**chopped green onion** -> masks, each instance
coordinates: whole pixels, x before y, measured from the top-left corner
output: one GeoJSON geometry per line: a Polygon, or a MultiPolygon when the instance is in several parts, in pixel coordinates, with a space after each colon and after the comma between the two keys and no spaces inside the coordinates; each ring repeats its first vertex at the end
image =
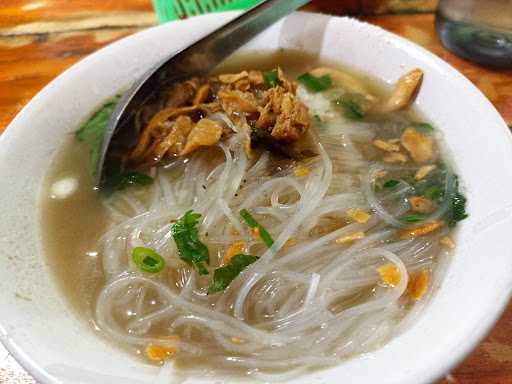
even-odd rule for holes
{"type": "Polygon", "coordinates": [[[257,229],[262,240],[269,248],[273,245],[274,241],[268,231],[254,219],[254,217],[245,209],[240,210],[240,215],[249,226],[254,229],[257,229]]]}
{"type": "Polygon", "coordinates": [[[214,273],[213,280],[211,285],[208,289],[208,294],[212,294],[226,289],[233,280],[248,266],[258,260],[258,257],[250,255],[239,254],[232,257],[228,265],[216,269],[214,273]]]}
{"type": "Polygon", "coordinates": [[[177,247],[180,258],[192,267],[196,268],[201,276],[209,273],[205,265],[209,265],[209,251],[205,244],[200,241],[197,225],[201,215],[190,210],[183,215],[172,227],[171,231],[177,247]]]}
{"type": "Polygon", "coordinates": [[[396,187],[400,182],[399,180],[393,179],[389,179],[391,180],[387,180],[383,185],[383,189],[384,188],[388,189],[396,187]]]}
{"type": "Polygon", "coordinates": [[[434,185],[426,189],[423,195],[427,198],[431,200],[436,200],[443,196],[443,191],[441,187],[438,185],[434,185]]]}
{"type": "Polygon", "coordinates": [[[296,79],[308,88],[311,92],[320,92],[325,90],[331,87],[333,83],[331,78],[328,74],[320,77],[317,77],[309,73],[305,73],[296,79]]]}
{"type": "Polygon", "coordinates": [[[282,84],[281,80],[279,78],[277,69],[272,70],[263,72],[263,76],[264,82],[267,88],[272,88],[282,84]]]}
{"type": "Polygon", "coordinates": [[[154,180],[151,176],[141,173],[134,171],[123,174],[123,185],[140,185],[144,186],[152,184],[154,180]]]}
{"type": "Polygon", "coordinates": [[[406,223],[415,223],[420,221],[424,219],[425,217],[424,215],[416,214],[412,214],[400,218],[400,220],[406,223]]]}
{"type": "Polygon", "coordinates": [[[154,180],[151,176],[135,171],[132,171],[124,173],[116,173],[110,174],[106,176],[104,185],[105,189],[111,190],[122,190],[128,187],[137,185],[142,186],[146,186],[152,184],[154,180]]]}
{"type": "Polygon", "coordinates": [[[315,126],[319,127],[323,126],[323,122],[318,114],[314,114],[316,115],[313,115],[313,119],[315,126]]]}
{"type": "Polygon", "coordinates": [[[132,259],[135,264],[144,272],[153,273],[157,273],[163,270],[165,266],[165,259],[152,249],[143,247],[135,247],[132,252],[132,259]]]}
{"type": "Polygon", "coordinates": [[[418,130],[424,132],[430,132],[434,130],[434,128],[431,124],[423,122],[417,122],[412,124],[412,126],[418,130]]]}
{"type": "Polygon", "coordinates": [[[351,120],[358,121],[362,120],[364,118],[365,114],[358,102],[351,98],[347,97],[343,97],[335,100],[334,103],[338,106],[342,107],[344,111],[344,116],[351,120]]]}

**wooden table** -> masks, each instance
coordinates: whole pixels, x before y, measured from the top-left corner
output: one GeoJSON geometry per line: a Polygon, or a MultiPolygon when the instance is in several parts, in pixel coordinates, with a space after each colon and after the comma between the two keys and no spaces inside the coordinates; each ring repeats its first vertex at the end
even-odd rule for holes
{"type": "MultiPolygon", "coordinates": [[[[37,92],[65,69],[94,51],[122,37],[156,24],[157,20],[149,0],[0,0],[0,132],[4,130],[12,119],[37,92]]],[[[451,64],[471,80],[492,102],[510,126],[512,126],[512,70],[488,70],[465,61],[455,56],[442,47],[435,33],[433,12],[438,0],[316,0],[306,10],[337,14],[352,13],[367,21],[403,36],[425,47],[451,64]]],[[[489,335],[471,355],[451,374],[444,379],[442,383],[477,384],[501,384],[512,383],[512,304],[489,335]]],[[[35,383],[0,346],[0,384],[35,383]]]]}

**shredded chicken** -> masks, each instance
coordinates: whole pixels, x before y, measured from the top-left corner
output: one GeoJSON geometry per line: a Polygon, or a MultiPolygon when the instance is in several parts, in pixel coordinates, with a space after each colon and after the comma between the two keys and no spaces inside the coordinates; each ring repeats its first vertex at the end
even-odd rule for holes
{"type": "Polygon", "coordinates": [[[194,81],[190,81],[176,84],[171,87],[167,93],[167,99],[164,107],[171,108],[175,108],[184,105],[188,102],[191,101],[196,93],[197,85],[195,79],[194,81]]]}
{"type": "Polygon", "coordinates": [[[263,75],[261,71],[249,71],[248,77],[249,81],[252,86],[261,86],[264,84],[263,75]]]}
{"type": "MultiPolygon", "coordinates": [[[[296,83],[287,78],[280,67],[269,73],[252,70],[247,70],[236,73],[226,73],[210,77],[194,78],[172,85],[161,103],[145,110],[138,118],[140,123],[137,129],[139,135],[136,144],[129,154],[124,155],[123,160],[128,167],[136,167],[152,165],[169,157],[186,156],[202,147],[212,146],[234,133],[242,134],[245,152],[251,157],[252,142],[259,141],[285,154],[293,153],[286,147],[302,138],[311,125],[308,108],[296,96],[296,83]]],[[[321,67],[310,71],[314,77],[329,76],[336,85],[342,87],[349,93],[361,95],[362,108],[370,112],[387,113],[407,107],[412,101],[421,84],[423,73],[418,68],[400,77],[392,96],[380,103],[364,82],[345,72],[331,68],[321,67]]],[[[400,139],[383,140],[378,138],[372,142],[374,146],[385,152],[383,161],[389,163],[404,164],[411,160],[417,163],[424,163],[434,159],[432,138],[408,127],[400,139]]],[[[415,176],[419,181],[433,169],[421,168],[415,176]]]]}
{"type": "Polygon", "coordinates": [[[143,131],[135,148],[132,152],[130,156],[132,160],[138,160],[143,159],[148,152],[148,148],[152,150],[157,147],[155,141],[159,141],[173,132],[173,125],[172,120],[177,119],[181,116],[187,116],[189,113],[197,111],[197,107],[193,106],[192,107],[174,108],[169,108],[162,110],[155,115],[143,131]],[[153,146],[151,144],[153,140],[153,146]]]}
{"type": "Polygon", "coordinates": [[[198,90],[194,98],[193,103],[194,106],[200,105],[206,101],[209,95],[210,89],[210,85],[208,84],[203,84],[198,90]]]}
{"type": "Polygon", "coordinates": [[[262,86],[264,82],[262,73],[259,71],[243,71],[236,74],[225,74],[219,75],[219,79],[222,83],[231,85],[235,89],[243,91],[247,91],[253,87],[257,87],[262,86]]]}
{"type": "Polygon", "coordinates": [[[192,119],[188,116],[182,115],[177,118],[172,127],[170,133],[159,142],[154,150],[151,151],[155,158],[160,159],[167,154],[175,156],[180,153],[183,149],[188,137],[194,126],[192,119]]]}
{"type": "Polygon", "coordinates": [[[222,106],[223,110],[228,112],[231,114],[235,112],[240,113],[253,113],[258,112],[258,103],[253,93],[248,92],[244,92],[239,90],[224,90],[224,89],[218,92],[218,97],[222,106]]]}
{"type": "Polygon", "coordinates": [[[188,136],[186,144],[184,148],[180,153],[181,156],[186,155],[192,152],[198,148],[202,146],[210,146],[215,144],[219,141],[222,134],[223,129],[217,122],[204,118],[199,121],[194,127],[188,136]]]}
{"type": "Polygon", "coordinates": [[[282,96],[281,103],[280,113],[278,116],[274,127],[271,132],[271,136],[282,141],[297,141],[305,132],[309,126],[309,116],[307,107],[299,101],[297,99],[292,93],[289,92],[282,96]]]}
{"type": "Polygon", "coordinates": [[[168,91],[163,104],[154,107],[158,112],[148,117],[144,115],[143,120],[147,121],[142,127],[135,147],[127,157],[128,165],[135,167],[154,164],[167,157],[185,156],[200,148],[214,145],[227,136],[233,134],[236,126],[236,132],[244,135],[244,148],[249,157],[251,152],[251,140],[263,138],[284,145],[299,140],[311,126],[308,108],[296,98],[296,84],[288,79],[279,67],[276,72],[278,81],[276,86],[268,88],[262,71],[244,71],[232,74],[223,74],[207,78],[195,78],[173,85],[168,91]],[[209,117],[217,113],[225,114],[225,118],[209,117]],[[225,123],[228,118],[233,124],[225,123]]]}
{"type": "Polygon", "coordinates": [[[310,125],[310,120],[307,107],[298,100],[294,94],[282,87],[274,87],[267,91],[265,96],[266,102],[265,106],[261,108],[259,117],[255,124],[256,128],[261,130],[269,134],[277,140],[286,142],[295,141],[303,135],[310,125]]]}
{"type": "Polygon", "coordinates": [[[219,80],[223,83],[228,84],[232,84],[242,79],[248,78],[249,77],[249,73],[247,71],[243,71],[237,74],[225,74],[219,75],[219,80]]]}

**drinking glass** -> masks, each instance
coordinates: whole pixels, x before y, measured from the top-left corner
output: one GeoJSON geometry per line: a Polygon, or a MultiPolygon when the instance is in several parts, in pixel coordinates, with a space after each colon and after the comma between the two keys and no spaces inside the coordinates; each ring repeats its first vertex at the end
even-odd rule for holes
{"type": "Polygon", "coordinates": [[[446,47],[457,55],[485,66],[496,67],[512,68],[512,0],[440,0],[436,21],[436,27],[441,40],[446,47]]]}

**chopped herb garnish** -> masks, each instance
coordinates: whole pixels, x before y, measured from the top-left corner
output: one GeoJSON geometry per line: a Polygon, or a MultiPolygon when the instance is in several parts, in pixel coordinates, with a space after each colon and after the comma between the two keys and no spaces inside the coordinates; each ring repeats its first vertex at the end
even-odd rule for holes
{"type": "Polygon", "coordinates": [[[427,198],[431,200],[436,200],[442,197],[443,193],[443,189],[438,185],[433,185],[426,189],[423,195],[427,198]]]}
{"type": "Polygon", "coordinates": [[[88,121],[75,133],[77,139],[88,144],[90,153],[90,160],[91,174],[95,174],[97,164],[99,160],[104,133],[111,115],[116,105],[120,98],[120,96],[116,96],[106,103],[90,117],[88,121]]]}
{"type": "Polygon", "coordinates": [[[455,191],[449,196],[446,195],[445,187],[440,184],[441,177],[445,177],[446,173],[444,172],[436,172],[434,170],[427,180],[417,183],[415,187],[418,193],[431,200],[441,202],[447,198],[451,198],[450,207],[444,217],[444,218],[449,226],[453,226],[458,222],[468,217],[466,210],[466,197],[460,192],[457,178],[455,175],[455,191]]]}
{"type": "Polygon", "coordinates": [[[416,122],[411,125],[419,131],[426,132],[430,132],[434,130],[434,128],[431,124],[423,122],[416,122]]]}
{"type": "Polygon", "coordinates": [[[420,221],[424,219],[425,217],[424,215],[418,214],[412,214],[400,218],[400,220],[406,223],[415,223],[420,221]]]}
{"type": "Polygon", "coordinates": [[[400,182],[399,180],[393,179],[389,179],[391,180],[387,180],[383,185],[383,189],[384,188],[388,189],[396,187],[400,182]]]}
{"type": "Polygon", "coordinates": [[[133,185],[146,186],[152,184],[154,180],[151,176],[135,171],[131,171],[125,173],[119,174],[121,173],[112,174],[107,177],[104,185],[105,189],[111,190],[121,190],[133,185]]]}
{"type": "Polygon", "coordinates": [[[263,73],[263,77],[265,85],[268,88],[272,88],[282,84],[281,80],[279,78],[277,69],[273,69],[275,70],[265,71],[263,73]]]}
{"type": "Polygon", "coordinates": [[[165,266],[165,261],[162,256],[152,249],[143,247],[135,247],[132,252],[132,259],[135,264],[144,272],[153,273],[157,273],[163,270],[165,266]]]}
{"type": "Polygon", "coordinates": [[[359,103],[353,99],[348,97],[342,97],[335,100],[334,103],[338,106],[342,107],[344,111],[344,116],[351,120],[359,121],[364,118],[365,114],[359,103]]]}
{"type": "Polygon", "coordinates": [[[458,181],[456,181],[456,193],[452,196],[451,208],[448,215],[447,220],[449,226],[455,226],[457,222],[461,221],[468,217],[468,215],[466,212],[466,204],[467,200],[465,196],[459,191],[458,181]]]}
{"type": "Polygon", "coordinates": [[[323,125],[323,122],[318,114],[314,114],[316,115],[313,115],[313,119],[315,126],[320,127],[323,125]]]}
{"type": "Polygon", "coordinates": [[[192,267],[198,270],[199,274],[204,275],[209,274],[206,265],[209,265],[209,252],[207,247],[199,239],[197,224],[201,215],[190,210],[183,215],[172,227],[172,235],[177,246],[179,257],[185,262],[192,267]]]}
{"type": "Polygon", "coordinates": [[[311,92],[320,92],[326,90],[332,86],[332,80],[330,76],[326,75],[319,77],[317,77],[309,73],[305,73],[296,79],[308,88],[311,92]]]}
{"type": "Polygon", "coordinates": [[[262,240],[269,248],[273,245],[274,241],[268,231],[254,219],[254,217],[245,209],[240,210],[240,215],[249,226],[254,229],[257,229],[262,240]]]}
{"type": "Polygon", "coordinates": [[[125,183],[129,185],[131,184],[144,185],[151,185],[154,180],[151,176],[141,173],[133,171],[134,172],[128,172],[123,175],[125,183]]]}
{"type": "Polygon", "coordinates": [[[211,285],[208,289],[208,294],[212,294],[226,289],[233,280],[248,266],[258,260],[258,257],[250,255],[239,254],[231,258],[229,264],[223,267],[217,268],[214,273],[213,280],[211,285]]]}

